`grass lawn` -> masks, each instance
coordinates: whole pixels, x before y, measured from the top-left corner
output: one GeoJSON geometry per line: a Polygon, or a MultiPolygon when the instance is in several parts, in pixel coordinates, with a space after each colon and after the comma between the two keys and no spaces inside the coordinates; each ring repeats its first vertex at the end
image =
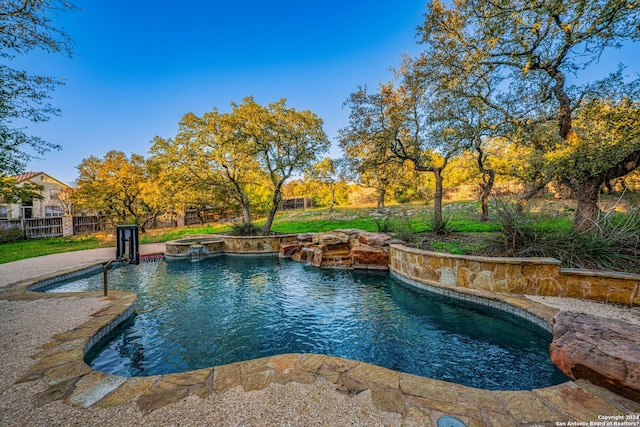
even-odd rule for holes
{"type": "Polygon", "coordinates": [[[115,246],[114,242],[100,239],[94,236],[71,238],[61,238],[33,239],[14,242],[0,243],[0,264],[44,255],[105,247],[115,246]]]}

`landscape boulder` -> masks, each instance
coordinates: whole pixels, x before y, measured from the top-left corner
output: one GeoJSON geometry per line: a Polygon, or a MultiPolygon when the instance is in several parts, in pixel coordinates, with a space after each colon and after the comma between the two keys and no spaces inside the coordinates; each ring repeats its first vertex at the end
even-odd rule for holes
{"type": "Polygon", "coordinates": [[[550,356],[552,361],[564,374],[573,379],[583,378],[640,403],[640,326],[634,325],[621,321],[583,314],[561,311],[554,317],[553,338],[550,348],[550,356]]]}
{"type": "Polygon", "coordinates": [[[353,268],[360,269],[365,269],[388,270],[389,256],[385,250],[379,247],[360,245],[362,246],[353,247],[350,251],[353,268]]]}
{"type": "Polygon", "coordinates": [[[389,259],[389,244],[395,242],[388,234],[368,232],[358,229],[339,229],[329,232],[300,234],[297,239],[297,243],[289,243],[281,245],[280,252],[280,258],[288,258],[322,268],[361,269],[368,269],[387,270],[389,259]]]}
{"type": "Polygon", "coordinates": [[[279,253],[279,257],[282,258],[292,258],[296,253],[300,252],[303,246],[301,243],[282,243],[280,246],[279,253]]]}
{"type": "Polygon", "coordinates": [[[313,244],[330,246],[333,245],[346,244],[349,240],[348,234],[336,231],[334,232],[319,233],[313,236],[312,240],[313,244]]]}
{"type": "Polygon", "coordinates": [[[302,233],[297,236],[297,239],[299,242],[308,243],[312,242],[313,238],[314,237],[316,233],[302,233]]]}
{"type": "Polygon", "coordinates": [[[386,234],[382,233],[378,233],[362,231],[357,234],[358,241],[362,244],[372,246],[381,247],[385,246],[387,241],[391,240],[390,236],[386,234]]]}
{"type": "Polygon", "coordinates": [[[301,252],[307,253],[306,254],[305,258],[309,265],[317,267],[321,266],[323,258],[323,252],[326,246],[308,246],[303,248],[301,252]]]}

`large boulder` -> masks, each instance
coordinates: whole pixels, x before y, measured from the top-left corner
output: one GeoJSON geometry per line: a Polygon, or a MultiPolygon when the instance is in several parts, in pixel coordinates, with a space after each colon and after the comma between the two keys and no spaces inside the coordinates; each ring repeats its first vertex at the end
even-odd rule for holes
{"type": "Polygon", "coordinates": [[[553,338],[550,348],[551,359],[565,375],[573,379],[584,378],[633,400],[640,402],[640,326],[629,324],[622,321],[563,311],[554,317],[553,338]]]}
{"type": "Polygon", "coordinates": [[[356,238],[358,234],[359,233],[363,231],[363,230],[358,229],[354,228],[350,228],[346,229],[337,229],[333,231],[339,233],[348,235],[351,237],[356,238]]]}
{"type": "Polygon", "coordinates": [[[313,236],[312,242],[317,245],[324,245],[328,246],[335,245],[339,245],[348,243],[349,239],[349,235],[341,232],[336,231],[332,232],[319,233],[313,236]]]}
{"type": "Polygon", "coordinates": [[[310,265],[325,268],[353,268],[387,270],[389,259],[389,243],[393,242],[388,234],[367,232],[359,229],[339,229],[330,232],[302,234],[298,236],[297,243],[289,243],[281,245],[280,254],[281,258],[289,258],[301,262],[306,262],[310,265]]]}
{"type": "Polygon", "coordinates": [[[363,245],[351,248],[351,260],[353,268],[360,269],[367,269],[386,270],[388,269],[389,255],[385,250],[379,247],[363,245]]]}
{"type": "Polygon", "coordinates": [[[300,252],[303,246],[301,243],[282,243],[280,246],[279,253],[279,257],[282,258],[292,258],[296,253],[300,252]]]}
{"type": "Polygon", "coordinates": [[[378,247],[382,247],[386,245],[389,240],[392,240],[388,234],[360,231],[357,236],[359,242],[364,245],[374,246],[378,247]]]}
{"type": "Polygon", "coordinates": [[[351,268],[352,264],[351,259],[349,246],[346,243],[341,245],[335,245],[328,247],[323,251],[322,257],[322,261],[321,268],[339,268],[346,269],[351,268]]]}
{"type": "Polygon", "coordinates": [[[308,243],[312,242],[313,238],[314,237],[316,233],[301,233],[303,234],[299,234],[297,238],[298,241],[304,243],[308,243]]]}

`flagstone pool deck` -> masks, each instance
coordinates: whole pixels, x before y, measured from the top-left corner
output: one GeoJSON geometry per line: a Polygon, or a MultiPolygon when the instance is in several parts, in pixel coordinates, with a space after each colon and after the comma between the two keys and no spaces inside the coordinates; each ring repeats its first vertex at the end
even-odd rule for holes
{"type": "MultiPolygon", "coordinates": [[[[34,258],[0,265],[0,426],[104,425],[263,426],[281,425],[374,426],[434,426],[443,415],[455,416],[469,426],[549,426],[617,422],[640,426],[640,404],[583,380],[571,381],[552,387],[527,391],[487,391],[403,373],[361,362],[315,354],[286,354],[183,373],[159,376],[126,378],[93,371],[83,360],[85,350],[96,333],[132,311],[135,294],[113,291],[105,298],[102,293],[72,294],[45,294],[25,291],[29,283],[113,258],[114,249],[99,249],[34,258]]],[[[520,307],[550,321],[558,310],[523,297],[493,294],[489,296],[520,307]]],[[[163,252],[164,245],[142,245],[142,254],[163,252]]]]}

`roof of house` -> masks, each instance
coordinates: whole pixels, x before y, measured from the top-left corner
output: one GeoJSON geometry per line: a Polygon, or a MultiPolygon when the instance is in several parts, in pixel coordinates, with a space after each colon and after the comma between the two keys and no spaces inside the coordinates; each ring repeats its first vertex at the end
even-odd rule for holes
{"type": "Polygon", "coordinates": [[[38,175],[44,173],[42,172],[25,172],[25,173],[14,176],[14,177],[18,182],[22,182],[30,179],[38,175]]]}
{"type": "Polygon", "coordinates": [[[25,173],[14,176],[18,183],[24,182],[30,180],[35,177],[41,175],[43,175],[57,182],[61,185],[65,187],[69,187],[70,186],[66,184],[49,175],[44,172],[25,172],[25,173]]]}

